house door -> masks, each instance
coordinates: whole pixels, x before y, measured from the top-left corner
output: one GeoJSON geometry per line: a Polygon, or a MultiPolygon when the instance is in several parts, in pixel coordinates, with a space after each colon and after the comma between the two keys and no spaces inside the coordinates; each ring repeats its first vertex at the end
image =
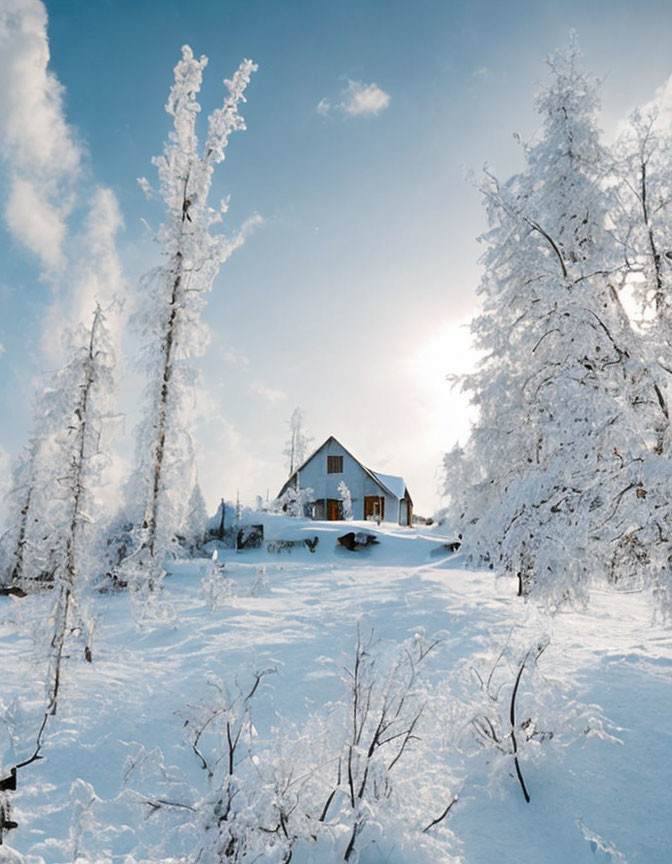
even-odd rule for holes
{"type": "Polygon", "coordinates": [[[364,496],[364,519],[368,519],[370,517],[380,520],[384,519],[384,498],[381,496],[364,496]]]}
{"type": "Polygon", "coordinates": [[[338,499],[327,499],[327,520],[331,521],[342,520],[341,507],[341,501],[338,499]]]}

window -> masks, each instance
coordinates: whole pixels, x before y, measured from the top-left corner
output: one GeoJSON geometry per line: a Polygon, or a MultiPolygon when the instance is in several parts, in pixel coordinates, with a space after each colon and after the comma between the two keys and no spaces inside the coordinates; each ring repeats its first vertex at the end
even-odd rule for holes
{"type": "Polygon", "coordinates": [[[343,473],[343,456],[336,456],[328,455],[327,460],[327,474],[338,474],[343,473]]]}

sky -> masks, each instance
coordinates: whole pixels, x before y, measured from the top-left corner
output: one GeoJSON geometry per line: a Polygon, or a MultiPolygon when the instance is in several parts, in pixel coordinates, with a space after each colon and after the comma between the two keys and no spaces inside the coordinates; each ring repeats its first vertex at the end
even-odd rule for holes
{"type": "Polygon", "coordinates": [[[545,57],[577,30],[588,70],[603,79],[601,125],[608,139],[637,105],[670,95],[672,4],[665,2],[486,0],[459,3],[435,0],[282,0],[0,0],[0,441],[0,472],[4,478],[30,431],[33,394],[41,374],[61,364],[61,332],[70,323],[89,320],[94,299],[122,295],[125,307],[112,318],[119,340],[121,430],[109,499],[113,504],[132,461],[134,427],[142,414],[142,377],[134,362],[137,349],[127,323],[142,274],[162,260],[152,234],[162,222],[160,202],[147,200],[136,178],[156,179],[151,158],[160,153],[171,124],[164,107],[182,44],[209,58],[200,98],[204,119],[225,95],[222,83],[246,57],[258,64],[242,110],[248,129],[234,134],[213,182],[213,202],[231,196],[224,227],[232,232],[257,213],[263,221],[222,267],[204,313],[212,338],[203,358],[193,412],[201,485],[210,510],[221,497],[251,502],[258,495],[274,497],[286,478],[284,451],[291,412],[300,405],[315,447],[332,434],[366,465],[382,473],[404,475],[417,512],[430,516],[441,504],[441,456],[469,430],[469,408],[445,376],[469,370],[474,362],[467,325],[475,310],[484,217],[478,192],[468,175],[486,165],[504,180],[523,165],[516,133],[528,141],[540,127],[533,98],[545,75],[545,57]]]}

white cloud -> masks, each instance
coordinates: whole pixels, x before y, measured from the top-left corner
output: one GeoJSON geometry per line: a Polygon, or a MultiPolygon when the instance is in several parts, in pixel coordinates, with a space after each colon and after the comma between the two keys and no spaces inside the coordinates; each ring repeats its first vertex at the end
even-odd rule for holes
{"type": "Polygon", "coordinates": [[[207,503],[208,511],[213,514],[221,498],[234,501],[239,490],[243,504],[252,504],[257,494],[265,495],[267,488],[273,497],[281,484],[281,476],[277,476],[278,465],[281,461],[279,448],[269,447],[263,433],[245,434],[231,421],[228,409],[218,398],[201,387],[198,391],[194,418],[197,422],[197,456],[199,484],[207,503]]]}
{"type": "Polygon", "coordinates": [[[4,207],[5,222],[12,236],[40,258],[43,266],[51,270],[60,268],[64,265],[63,243],[67,230],[63,212],[52,204],[46,187],[14,172],[10,182],[10,191],[4,207]]]}
{"type": "Polygon", "coordinates": [[[72,266],[72,281],[69,299],[56,304],[47,313],[43,328],[42,348],[51,361],[58,360],[60,349],[60,334],[68,327],[80,324],[89,327],[97,302],[106,310],[107,325],[116,348],[120,340],[122,321],[121,316],[126,287],[116,245],[116,235],[124,225],[116,197],[110,189],[99,187],[94,190],[89,200],[89,210],[82,234],[77,237],[77,257],[72,266]]]}
{"type": "Polygon", "coordinates": [[[332,107],[331,102],[325,97],[320,100],[316,107],[316,112],[322,116],[326,116],[330,111],[332,107]]]}
{"type": "Polygon", "coordinates": [[[231,346],[224,351],[224,359],[230,366],[248,366],[250,362],[248,357],[233,346],[231,346]]]}
{"type": "Polygon", "coordinates": [[[617,116],[606,128],[606,138],[608,143],[612,144],[622,136],[629,136],[633,135],[632,122],[632,116],[635,109],[643,118],[654,117],[653,128],[662,134],[661,142],[672,128],[672,74],[659,86],[655,90],[653,96],[649,101],[642,103],[635,108],[631,107],[625,115],[617,116]]]}
{"type": "MultiPolygon", "coordinates": [[[[672,74],[666,81],[656,89],[653,99],[641,106],[640,111],[643,116],[650,114],[657,114],[656,126],[660,129],[665,131],[669,130],[672,125],[672,74]]],[[[621,130],[629,124],[629,118],[621,122],[621,130]]]]}
{"type": "Polygon", "coordinates": [[[382,111],[387,108],[390,102],[390,96],[386,93],[375,83],[367,84],[349,79],[347,88],[342,93],[342,100],[339,104],[343,111],[350,116],[358,116],[377,115],[382,111]]]}
{"type": "Polygon", "coordinates": [[[70,191],[73,182],[79,174],[83,153],[72,129],[66,122],[63,107],[63,87],[54,75],[48,71],[49,53],[46,10],[41,0],[3,0],[0,12],[0,78],[3,84],[0,94],[0,153],[9,173],[11,192],[4,209],[7,226],[13,237],[40,258],[42,266],[50,270],[63,266],[62,244],[66,233],[66,221],[73,203],[70,191]]]}
{"type": "Polygon", "coordinates": [[[268,402],[273,403],[287,398],[285,392],[279,389],[269,387],[258,381],[254,381],[250,383],[250,390],[268,401],[268,402]]]}
{"type": "Polygon", "coordinates": [[[483,81],[487,80],[490,76],[490,70],[485,65],[474,70],[471,76],[478,81],[483,81]]]}
{"type": "Polygon", "coordinates": [[[322,98],[315,109],[322,116],[327,116],[333,109],[350,117],[365,116],[376,116],[388,107],[391,97],[375,83],[366,84],[362,82],[349,79],[347,86],[341,92],[339,100],[334,106],[328,98],[322,98]]]}
{"type": "Polygon", "coordinates": [[[2,343],[0,343],[0,356],[2,356],[6,351],[6,349],[2,343]]]}

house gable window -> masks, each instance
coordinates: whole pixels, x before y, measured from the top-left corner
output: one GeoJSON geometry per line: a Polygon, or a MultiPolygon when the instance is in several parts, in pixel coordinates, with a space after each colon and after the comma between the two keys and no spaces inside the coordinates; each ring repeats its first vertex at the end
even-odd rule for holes
{"type": "Polygon", "coordinates": [[[343,473],[343,455],[334,456],[336,455],[327,455],[327,474],[339,474],[343,473]]]}

